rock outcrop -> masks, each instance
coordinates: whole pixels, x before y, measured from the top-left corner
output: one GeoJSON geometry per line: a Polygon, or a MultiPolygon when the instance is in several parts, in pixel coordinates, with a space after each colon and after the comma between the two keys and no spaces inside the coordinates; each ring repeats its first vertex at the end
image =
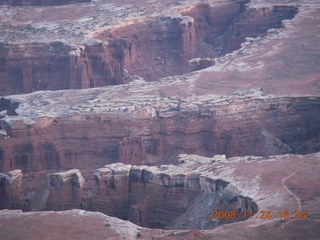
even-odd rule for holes
{"type": "MultiPolygon", "coordinates": [[[[97,191],[83,193],[85,182],[79,170],[75,169],[64,172],[48,174],[44,189],[40,187],[34,194],[27,193],[28,189],[24,189],[24,195],[30,197],[24,200],[29,203],[32,210],[66,210],[76,208],[81,208],[86,210],[97,211],[129,221],[141,226],[153,228],[180,229],[192,228],[199,229],[211,229],[222,224],[248,219],[248,216],[229,220],[219,219],[211,221],[212,210],[225,211],[235,211],[239,212],[250,211],[254,214],[258,211],[257,205],[251,198],[242,196],[240,191],[230,183],[221,179],[215,179],[211,176],[201,174],[201,171],[193,170],[182,163],[178,168],[172,165],[165,165],[157,167],[138,166],[126,165],[122,163],[114,163],[97,170],[94,175],[97,191]]],[[[224,156],[215,156],[216,160],[226,160],[224,156]]]]}
{"type": "MultiPolygon", "coordinates": [[[[0,170],[4,172],[19,168],[28,172],[44,169],[65,169],[76,168],[80,169],[95,168],[114,162],[120,162],[132,164],[157,164],[170,163],[179,153],[198,154],[204,156],[211,156],[217,154],[225,154],[229,156],[257,155],[264,156],[291,153],[310,153],[319,151],[318,137],[319,137],[319,97],[279,97],[265,96],[259,91],[240,93],[224,98],[213,96],[182,98],[173,99],[163,97],[161,105],[157,103],[158,97],[146,89],[137,98],[130,95],[123,97],[122,93],[124,86],[112,88],[85,90],[77,92],[44,92],[5,98],[9,101],[21,103],[15,111],[17,115],[7,116],[1,119],[1,127],[4,134],[0,136],[0,147],[1,151],[0,170]],[[111,96],[115,97],[110,101],[111,96]]],[[[130,85],[133,92],[135,85],[130,85]]]]}
{"type": "Polygon", "coordinates": [[[100,211],[108,215],[126,219],[138,225],[151,228],[159,228],[176,229],[191,228],[210,229],[224,223],[228,222],[239,221],[240,219],[228,221],[221,220],[211,221],[212,209],[241,212],[246,211],[252,211],[254,215],[258,210],[257,206],[250,198],[241,196],[240,191],[225,181],[204,176],[199,172],[193,172],[188,169],[181,169],[170,166],[150,167],[125,165],[121,163],[106,165],[105,168],[98,169],[94,176],[98,185],[98,195],[90,200],[90,204],[86,208],[95,211],[100,211]],[[191,172],[184,174],[184,170],[191,172]]]}
{"type": "Polygon", "coordinates": [[[74,169],[64,172],[54,173],[47,175],[48,190],[49,194],[46,203],[46,210],[66,210],[70,209],[81,208],[82,193],[82,189],[84,184],[84,179],[78,169],[74,169]]]}
{"type": "Polygon", "coordinates": [[[244,5],[249,1],[239,1],[238,4],[223,5],[220,7],[212,7],[208,4],[204,3],[196,5],[194,7],[181,11],[182,14],[193,18],[197,26],[198,41],[197,44],[198,52],[202,53],[201,57],[208,57],[208,50],[215,53],[210,56],[221,56],[231,52],[240,48],[246,37],[250,37],[254,38],[264,36],[266,35],[269,29],[278,28],[282,28],[282,20],[291,19],[296,15],[298,8],[293,6],[280,6],[257,8],[248,8],[244,5]]]}
{"type": "Polygon", "coordinates": [[[1,95],[36,91],[45,89],[49,90],[66,89],[78,89],[103,86],[123,83],[123,69],[121,69],[121,63],[113,59],[108,48],[100,42],[96,43],[91,46],[75,48],[60,42],[52,42],[50,43],[38,43],[6,44],[0,43],[0,57],[3,63],[1,70],[0,80],[1,84],[1,95]],[[11,78],[11,82],[6,80],[11,78]]]}
{"type": "MultiPolygon", "coordinates": [[[[235,3],[219,4],[212,6],[208,4],[196,4],[180,11],[178,17],[156,17],[146,16],[143,20],[137,19],[123,21],[117,25],[100,28],[85,37],[81,34],[71,45],[69,41],[30,41],[15,43],[0,42],[0,62],[2,66],[0,70],[0,95],[26,93],[41,90],[78,89],[97,87],[127,83],[138,77],[142,77],[147,81],[154,81],[164,77],[183,74],[213,65],[215,61],[206,61],[206,59],[222,56],[240,48],[246,37],[256,37],[266,35],[268,29],[281,27],[282,20],[293,18],[297,12],[297,8],[293,6],[280,6],[258,9],[247,9],[242,1],[235,3]],[[194,58],[200,58],[201,65],[195,67],[187,63],[194,58]]],[[[31,26],[23,26],[31,31],[39,31],[31,26]]]]}
{"type": "MultiPolygon", "coordinates": [[[[139,1],[96,0],[90,3],[47,7],[0,7],[0,105],[0,171],[9,173],[0,175],[0,208],[19,208],[25,211],[43,211],[39,213],[0,211],[0,239],[18,238],[33,239],[136,239],[236,239],[317,239],[319,235],[320,109],[319,34],[320,6],[317,0],[271,1],[224,0],[214,1],[206,0],[193,4],[193,0],[139,1]],[[99,213],[76,210],[55,213],[43,210],[63,210],[72,208],[99,211],[145,226],[166,229],[160,230],[149,229],[99,213]],[[223,217],[212,219],[213,211],[235,211],[238,216],[234,219],[223,217]],[[290,217],[284,220],[279,211],[290,211],[290,217]],[[253,217],[249,215],[244,216],[243,211],[255,213],[253,217]],[[7,94],[34,93],[12,96],[7,94]],[[298,216],[302,211],[306,217],[298,216]]],[[[0,0],[0,4],[34,4],[33,0],[21,2],[0,0]]],[[[39,5],[50,5],[52,0],[36,1],[39,5]]],[[[70,1],[62,0],[54,4],[64,4],[70,1]]]]}
{"type": "Polygon", "coordinates": [[[22,188],[21,183],[22,185],[22,174],[21,170],[14,170],[7,173],[7,175],[0,172],[0,209],[12,209],[19,208],[21,204],[20,205],[21,201],[22,188]]]}
{"type": "MultiPolygon", "coordinates": [[[[319,186],[319,153],[308,155],[294,155],[274,156],[269,158],[249,156],[232,158],[228,159],[222,155],[209,158],[192,155],[180,155],[177,160],[178,165],[164,165],[155,167],[125,165],[121,163],[108,165],[96,171],[95,178],[98,190],[95,194],[83,192],[81,199],[81,208],[100,211],[129,220],[139,225],[160,228],[173,229],[177,235],[182,228],[184,233],[188,232],[193,236],[189,229],[217,229],[213,232],[207,231],[202,233],[206,235],[219,234],[222,229],[224,234],[232,229],[237,232],[241,229],[246,228],[250,229],[249,234],[261,234],[261,225],[269,229],[268,231],[281,229],[282,234],[300,233],[304,231],[311,236],[316,235],[316,231],[306,231],[304,227],[318,224],[317,215],[318,198],[317,193],[319,186]],[[285,208],[291,213],[298,211],[307,211],[307,218],[297,219],[293,215],[287,220],[282,219],[278,212],[285,208]],[[214,215],[213,211],[235,211],[237,219],[228,219],[224,217],[212,219],[214,215]],[[257,213],[251,217],[249,213],[245,222],[243,211],[257,213]],[[294,231],[285,232],[289,226],[296,226],[294,231]],[[269,210],[269,218],[262,213],[269,210]],[[255,233],[250,230],[257,229],[255,233]],[[232,223],[224,227],[228,223],[232,223]]],[[[58,184],[65,194],[57,194],[57,189],[50,190],[55,196],[54,200],[61,207],[67,207],[66,203],[70,203],[71,198],[66,198],[71,192],[70,176],[75,173],[79,177],[77,169],[67,172],[49,175],[49,179],[58,184]],[[69,184],[61,186],[60,176],[69,184]]],[[[112,217],[105,217],[110,220],[104,221],[104,226],[113,229],[130,228],[135,225],[118,220],[109,222],[112,217]]],[[[74,217],[85,212],[72,210],[74,217]]],[[[163,234],[171,235],[172,231],[162,230],[163,234]]],[[[54,212],[42,212],[40,216],[45,216],[54,212]]],[[[85,213],[89,214],[98,214],[102,217],[102,213],[85,213]]],[[[140,228],[143,235],[143,229],[151,231],[151,229],[140,228]]],[[[10,214],[1,212],[0,218],[6,214],[10,214]]],[[[5,222],[1,221],[1,228],[5,222]]],[[[26,191],[24,195],[30,195],[26,191]]]]}
{"type": "Polygon", "coordinates": [[[81,210],[74,209],[74,210],[59,212],[48,211],[44,212],[32,212],[26,213],[17,210],[13,211],[4,210],[0,211],[0,219],[1,223],[0,230],[0,239],[9,239],[13,237],[28,239],[34,239],[38,238],[52,240],[57,237],[60,239],[71,239],[75,237],[80,238],[100,240],[111,239],[133,239],[144,236],[150,239],[155,236],[160,236],[161,234],[160,230],[156,230],[149,233],[140,227],[131,223],[112,217],[107,216],[101,213],[95,212],[88,212],[81,210]],[[22,222],[24,224],[18,224],[22,222]]]}
{"type": "Polygon", "coordinates": [[[317,239],[319,235],[318,227],[319,223],[317,220],[305,219],[287,222],[286,225],[277,221],[266,221],[262,224],[249,225],[246,221],[226,226],[221,226],[217,229],[213,231],[185,230],[166,230],[143,228],[129,222],[107,216],[101,213],[78,210],[72,210],[60,212],[40,212],[24,213],[20,211],[15,211],[1,210],[0,215],[1,226],[0,237],[4,239],[14,238],[23,238],[27,240],[31,240],[40,237],[47,240],[62,239],[82,238],[99,240],[112,239],[122,240],[131,239],[144,239],[175,240],[184,239],[188,240],[199,239],[231,239],[236,238],[250,240],[254,240],[258,238],[262,240],[277,239],[279,235],[283,236],[287,239],[292,239],[296,238],[301,239],[317,239]],[[261,232],[266,232],[269,234],[261,234],[261,232]],[[283,228],[278,226],[286,226],[283,228]]]}

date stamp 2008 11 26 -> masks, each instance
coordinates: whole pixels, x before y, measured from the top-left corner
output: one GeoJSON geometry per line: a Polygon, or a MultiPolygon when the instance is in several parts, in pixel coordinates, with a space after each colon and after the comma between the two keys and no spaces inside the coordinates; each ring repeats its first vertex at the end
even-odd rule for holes
{"type": "Polygon", "coordinates": [[[292,211],[285,210],[283,211],[279,211],[275,213],[271,211],[260,210],[255,214],[254,215],[252,211],[244,211],[240,213],[239,213],[235,211],[212,211],[213,214],[212,219],[231,219],[229,220],[238,219],[246,219],[250,218],[250,219],[254,218],[261,219],[271,219],[273,218],[288,219],[292,218],[297,219],[304,219],[308,218],[307,213],[307,211],[298,211],[300,210],[292,211]]]}

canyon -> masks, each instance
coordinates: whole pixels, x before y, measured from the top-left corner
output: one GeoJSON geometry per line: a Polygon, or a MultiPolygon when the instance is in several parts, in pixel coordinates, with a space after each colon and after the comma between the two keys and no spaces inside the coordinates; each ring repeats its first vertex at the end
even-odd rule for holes
{"type": "MultiPolygon", "coordinates": [[[[81,35],[70,44],[70,40],[66,41],[24,42],[0,42],[0,59],[1,67],[0,91],[1,95],[24,93],[41,90],[80,89],[127,83],[137,76],[149,81],[156,81],[164,77],[183,74],[213,65],[215,57],[219,57],[238,49],[247,37],[253,37],[264,36],[270,28],[281,28],[283,19],[292,19],[297,12],[297,8],[292,6],[278,6],[253,9],[246,9],[244,2],[214,5],[205,4],[198,4],[186,9],[181,9],[181,17],[148,17],[121,23],[117,26],[105,27],[91,34],[90,38],[81,35]],[[6,82],[5,79],[12,79],[6,82]]],[[[41,34],[42,29],[38,23],[38,28],[30,25],[24,27],[37,34],[41,34]]],[[[8,32],[3,34],[10,36],[8,32]]]]}
{"type": "Polygon", "coordinates": [[[0,1],[0,177],[0,238],[9,239],[57,239],[219,239],[315,239],[319,237],[319,214],[320,90],[319,4],[316,0],[278,1],[251,0],[159,1],[90,1],[28,1],[22,2],[0,1]],[[225,217],[214,218],[214,211],[225,213],[225,217]],[[228,212],[236,212],[236,218],[226,218],[228,212]],[[289,211],[290,217],[284,218],[280,213],[289,211]],[[298,215],[305,212],[307,216],[298,215]]]}
{"type": "MultiPolygon", "coordinates": [[[[66,91],[58,92],[36,92],[29,95],[18,95],[8,98],[3,98],[6,103],[20,103],[16,110],[17,114],[8,115],[1,119],[2,136],[0,140],[1,153],[0,170],[7,171],[18,169],[29,171],[76,168],[80,170],[89,167],[97,168],[109,163],[118,162],[133,164],[157,164],[172,163],[174,158],[181,153],[197,154],[204,156],[210,156],[218,154],[224,154],[228,157],[252,155],[266,156],[291,153],[302,154],[311,153],[319,151],[320,119],[320,99],[316,97],[280,97],[274,98],[266,96],[258,89],[232,95],[225,98],[212,96],[203,99],[199,98],[187,98],[171,100],[163,97],[160,106],[156,106],[158,97],[143,93],[138,97],[134,106],[122,96],[118,99],[114,97],[109,101],[111,94],[116,95],[123,90],[109,89],[107,93],[100,89],[92,89],[85,94],[66,91]],[[48,116],[49,111],[54,111],[55,115],[48,116]]],[[[11,107],[7,107],[6,111],[10,112],[11,107]]]]}
{"type": "MultiPolygon", "coordinates": [[[[117,215],[129,214],[130,220],[136,224],[103,214],[99,211],[88,211],[76,209],[61,211],[22,212],[21,210],[0,210],[1,227],[0,237],[19,237],[21,233],[28,239],[41,236],[47,239],[53,239],[57,236],[63,238],[74,236],[89,239],[183,239],[213,239],[217,237],[224,239],[236,237],[250,239],[255,239],[259,236],[263,239],[267,239],[281,235],[290,239],[297,237],[316,238],[319,234],[319,213],[317,209],[319,198],[316,193],[319,188],[319,153],[306,155],[280,155],[267,158],[259,157],[243,157],[227,158],[221,154],[210,158],[184,154],[178,156],[178,165],[165,165],[154,167],[125,165],[121,163],[113,163],[95,171],[95,178],[98,184],[98,191],[92,197],[104,204],[104,208],[109,207],[108,211],[118,211],[117,215]],[[249,217],[246,221],[219,219],[212,221],[213,196],[207,193],[213,191],[225,200],[219,203],[218,209],[228,211],[245,210],[247,206],[253,207],[252,211],[258,211],[253,217],[249,217]],[[280,219],[278,212],[282,208],[294,213],[299,209],[308,211],[308,218],[298,219],[293,216],[287,219],[280,219]],[[187,202],[192,196],[189,191],[197,189],[200,183],[203,194],[198,193],[194,205],[187,202]],[[261,212],[268,209],[272,214],[272,218],[263,218],[261,212]],[[256,203],[237,195],[240,193],[250,195],[256,203]],[[171,223],[172,228],[168,227],[161,231],[161,223],[171,223]],[[122,206],[129,200],[131,204],[130,211],[122,206]],[[165,200],[159,205],[159,200],[165,196],[165,200]],[[169,222],[166,216],[168,210],[170,214],[169,222]],[[212,229],[205,231],[194,229],[212,229]],[[128,188],[135,191],[128,193],[128,188]],[[83,225],[89,226],[90,232],[83,225]],[[181,208],[188,205],[187,210],[181,208]],[[257,203],[260,209],[255,209],[257,203]]],[[[67,203],[72,197],[71,193],[73,188],[83,188],[82,193],[78,192],[72,196],[82,195],[87,202],[90,198],[85,197],[84,185],[79,184],[79,170],[74,169],[67,172],[49,174],[47,188],[49,192],[45,202],[49,203],[63,192],[65,199],[57,198],[55,203],[67,203]],[[61,189],[61,182],[65,183],[61,189]]],[[[50,203],[47,210],[52,209],[50,203]]]]}
{"type": "MultiPolygon", "coordinates": [[[[200,172],[195,171],[185,174],[189,170],[181,165],[180,172],[174,165],[156,167],[136,166],[115,163],[96,170],[94,174],[95,186],[83,178],[80,171],[76,169],[69,170],[65,172],[53,173],[48,174],[44,180],[44,184],[35,191],[30,193],[27,199],[18,198],[17,193],[14,198],[12,192],[21,191],[21,173],[18,185],[9,181],[5,183],[5,189],[13,189],[6,192],[8,202],[14,202],[23,204],[28,202],[27,210],[38,211],[58,211],[79,208],[95,212],[101,212],[111,216],[130,221],[140,226],[152,228],[179,229],[193,228],[210,229],[222,224],[248,219],[248,215],[228,220],[211,220],[211,209],[217,209],[229,211],[236,211],[241,214],[245,211],[251,211],[253,215],[259,210],[251,198],[240,195],[240,191],[233,185],[221,179],[213,179],[209,176],[202,176],[200,172]],[[86,184],[90,186],[90,194],[88,190],[86,184]],[[186,218],[188,218],[189,223],[184,223],[186,218]]],[[[8,172],[9,177],[14,173],[8,172]]]]}

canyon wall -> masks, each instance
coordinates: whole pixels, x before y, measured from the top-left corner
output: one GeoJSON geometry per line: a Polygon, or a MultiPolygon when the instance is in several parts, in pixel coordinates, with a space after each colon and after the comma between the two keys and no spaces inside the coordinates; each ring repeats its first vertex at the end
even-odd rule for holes
{"type": "MultiPolygon", "coordinates": [[[[201,104],[191,103],[172,103],[165,109],[161,109],[146,107],[132,111],[124,110],[117,113],[89,113],[62,115],[55,117],[41,117],[35,120],[20,117],[19,115],[7,116],[1,119],[1,126],[0,147],[1,151],[0,168],[2,172],[17,169],[25,171],[35,171],[43,169],[97,168],[105,164],[119,161],[132,164],[157,164],[170,163],[179,153],[198,154],[204,156],[211,156],[215,154],[224,154],[228,156],[257,155],[264,156],[291,153],[309,153],[319,151],[319,136],[320,130],[318,122],[320,117],[319,98],[297,97],[276,98],[262,98],[237,100],[235,98],[228,103],[214,104],[209,102],[201,104]]],[[[100,108],[99,104],[105,108],[107,103],[103,101],[88,109],[100,108]]]]}
{"type": "Polygon", "coordinates": [[[292,19],[298,11],[298,8],[293,6],[278,6],[258,8],[249,8],[244,4],[249,1],[244,1],[237,4],[226,4],[219,7],[212,7],[208,4],[202,3],[181,11],[182,15],[193,17],[196,24],[197,30],[197,51],[198,57],[216,57],[224,55],[240,48],[246,37],[252,37],[265,36],[270,28],[282,28],[282,20],[287,19],[292,19]]]}
{"type": "Polygon", "coordinates": [[[49,90],[66,89],[78,89],[123,83],[121,62],[116,61],[110,54],[108,49],[101,42],[85,47],[75,48],[64,44],[60,42],[54,42],[50,43],[0,44],[0,61],[2,64],[0,71],[0,83],[1,81],[0,95],[14,94],[31,92],[45,89],[49,90]]]}
{"type": "Polygon", "coordinates": [[[46,201],[46,205],[45,210],[53,210],[55,211],[79,208],[81,207],[82,195],[82,189],[85,181],[81,174],[79,170],[73,169],[68,171],[59,173],[54,173],[47,175],[48,190],[49,194],[46,201]]]}
{"type": "MultiPolygon", "coordinates": [[[[208,4],[197,4],[180,11],[181,17],[152,17],[130,21],[126,20],[112,27],[102,28],[90,35],[91,39],[85,39],[79,44],[75,41],[74,46],[58,41],[48,42],[0,43],[0,95],[26,93],[41,90],[77,89],[97,87],[127,83],[138,77],[142,77],[147,81],[155,81],[168,76],[179,75],[210,66],[214,64],[213,58],[218,57],[240,48],[241,43],[245,41],[245,37],[265,36],[269,28],[281,28],[283,19],[292,19],[297,12],[297,8],[290,6],[277,6],[270,8],[253,9],[245,7],[244,2],[212,6],[208,4]],[[194,58],[204,59],[198,66],[193,66],[187,63],[194,58]]],[[[31,31],[38,31],[30,26],[26,26],[31,31]]]]}
{"type": "Polygon", "coordinates": [[[192,17],[185,17],[173,18],[169,17],[151,18],[135,22],[124,23],[120,26],[116,26],[106,31],[99,32],[94,36],[98,39],[108,43],[110,48],[119,49],[114,55],[116,59],[122,63],[123,68],[131,75],[136,75],[142,77],[147,81],[154,81],[166,76],[182,74],[193,70],[188,65],[188,60],[196,56],[196,43],[197,39],[196,30],[196,25],[192,17]]]}
{"type": "MultiPolygon", "coordinates": [[[[211,229],[222,224],[245,220],[249,217],[245,216],[227,220],[221,219],[211,220],[212,209],[223,211],[234,211],[238,212],[251,211],[254,215],[258,210],[257,204],[250,198],[242,196],[237,188],[228,182],[218,178],[214,179],[208,176],[202,176],[200,172],[194,171],[182,165],[178,168],[172,165],[168,165],[156,167],[126,165],[122,163],[115,163],[96,170],[94,177],[96,186],[92,187],[98,191],[84,192],[85,181],[79,170],[75,169],[62,172],[48,174],[42,186],[31,191],[27,188],[21,188],[22,180],[21,170],[16,170],[9,173],[9,177],[5,189],[7,199],[0,198],[0,209],[6,208],[14,208],[14,204],[30,203],[24,210],[36,210],[56,211],[67,210],[76,208],[105,213],[107,215],[130,221],[140,226],[152,228],[181,229],[190,228],[211,229]],[[17,194],[21,195],[17,199],[17,194]]],[[[225,156],[216,156],[216,160],[221,159],[225,160],[225,156]]],[[[28,181],[25,175],[23,181],[28,181]]],[[[40,176],[36,178],[41,182],[40,176]]]]}
{"type": "Polygon", "coordinates": [[[19,207],[22,197],[21,195],[23,190],[21,184],[22,186],[22,174],[21,170],[15,170],[8,172],[7,176],[6,174],[0,173],[0,209],[14,209],[19,207]]]}
{"type": "MultiPolygon", "coordinates": [[[[243,211],[252,211],[256,213],[258,209],[256,204],[249,198],[241,196],[239,191],[228,183],[220,179],[214,179],[202,176],[198,172],[186,174],[178,169],[174,171],[172,166],[149,167],[141,166],[134,166],[118,163],[109,165],[97,170],[95,174],[96,183],[98,184],[98,192],[97,196],[90,199],[90,204],[85,208],[94,211],[99,211],[111,216],[115,216],[122,219],[126,219],[138,225],[151,228],[181,229],[191,227],[186,225],[186,219],[193,217],[193,221],[191,221],[195,228],[208,229],[212,228],[224,223],[224,221],[219,221],[213,224],[210,219],[212,209],[243,211]],[[239,209],[244,205],[246,209],[239,209]]],[[[245,220],[243,218],[232,221],[245,220]]]]}
{"type": "MultiPolygon", "coordinates": [[[[286,208],[295,213],[297,206],[297,200],[292,198],[292,193],[301,198],[301,207],[309,212],[306,220],[311,221],[317,214],[316,190],[318,189],[318,180],[319,153],[307,155],[293,155],[262,157],[247,156],[227,159],[224,155],[217,155],[211,158],[184,154],[178,156],[177,165],[145,166],[126,165],[121,163],[110,164],[98,169],[83,182],[80,172],[76,169],[50,174],[41,179],[46,181],[45,189],[48,193],[37,187],[35,191],[23,187],[24,196],[33,204],[33,210],[46,210],[47,203],[54,204],[60,209],[69,209],[74,200],[82,199],[79,208],[102,211],[111,215],[127,219],[143,227],[147,226],[168,229],[212,229],[220,225],[240,221],[227,227],[237,226],[237,232],[240,226],[247,227],[270,219],[279,222],[277,217],[278,209],[286,208]],[[214,219],[215,213],[211,211],[222,211],[226,213],[232,211],[236,212],[235,217],[219,217],[214,219]],[[95,180],[94,187],[90,185],[91,192],[82,191],[90,186],[86,185],[94,175],[95,180]],[[34,200],[42,194],[44,198],[44,205],[38,201],[38,206],[34,200]],[[273,217],[266,217],[263,213],[267,209],[273,217]],[[290,188],[292,192],[282,191],[285,187],[290,188]],[[249,221],[241,221],[249,218],[249,221]],[[288,176],[292,176],[289,180],[288,176]]],[[[8,173],[5,177],[17,182],[13,176],[21,177],[21,170],[14,170],[16,174],[8,173]]],[[[28,177],[29,173],[23,173],[22,186],[24,181],[29,181],[28,177]]],[[[103,220],[103,229],[110,227],[109,223],[103,220]]],[[[285,226],[292,221],[284,221],[285,226]]],[[[303,219],[298,219],[299,226],[303,219]]],[[[48,214],[42,211],[41,216],[48,214]]],[[[34,213],[29,213],[28,217],[34,213]]],[[[75,214],[74,209],[71,213],[75,214]]]]}
{"type": "Polygon", "coordinates": [[[282,20],[288,19],[292,19],[296,15],[298,11],[298,7],[288,6],[275,6],[271,8],[266,7],[257,9],[249,9],[246,14],[240,15],[237,19],[237,21],[233,22],[231,26],[226,33],[220,40],[219,38],[211,40],[213,45],[217,45],[217,41],[222,41],[222,50],[223,48],[226,54],[240,48],[242,42],[244,42],[246,37],[251,37],[255,38],[261,36],[265,36],[268,30],[274,28],[282,28],[282,20]]]}
{"type": "Polygon", "coordinates": [[[139,23],[99,34],[96,41],[91,39],[90,43],[75,47],[60,42],[42,43],[30,43],[12,44],[0,43],[0,61],[1,65],[0,72],[0,95],[27,93],[40,90],[79,89],[126,83],[131,80],[130,75],[138,74],[148,80],[155,80],[168,75],[181,73],[186,71],[172,68],[172,64],[179,64],[184,58],[185,65],[184,69],[188,66],[186,61],[194,55],[195,29],[193,22],[187,18],[181,19],[164,18],[146,21],[146,23],[139,23]],[[129,70],[130,74],[126,74],[129,70]]]}

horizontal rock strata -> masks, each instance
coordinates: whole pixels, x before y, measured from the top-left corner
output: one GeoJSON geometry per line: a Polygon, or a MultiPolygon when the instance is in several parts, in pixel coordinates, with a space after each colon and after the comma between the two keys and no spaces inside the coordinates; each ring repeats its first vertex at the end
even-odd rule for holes
{"type": "Polygon", "coordinates": [[[73,169],[66,172],[56,173],[49,174],[47,177],[48,187],[49,194],[46,203],[46,210],[64,210],[77,208],[81,208],[82,189],[84,184],[84,179],[81,175],[80,171],[76,169],[73,169]]]}
{"type": "MultiPolygon", "coordinates": [[[[0,42],[0,62],[2,66],[0,70],[0,95],[26,93],[41,90],[79,89],[127,83],[138,76],[148,81],[154,81],[166,76],[179,75],[210,66],[214,64],[213,58],[221,56],[240,48],[246,37],[266,36],[268,29],[281,27],[282,20],[293,18],[297,11],[297,7],[291,6],[277,6],[259,9],[247,9],[244,5],[245,1],[235,3],[228,3],[219,5],[197,4],[179,12],[180,17],[146,17],[142,20],[126,20],[116,25],[97,29],[88,36],[75,40],[72,45],[67,41],[36,41],[21,43],[14,43],[0,42]],[[189,66],[188,61],[194,58],[204,58],[194,66],[189,66]]],[[[32,31],[33,27],[27,26],[32,31]]]]}
{"type": "MultiPolygon", "coordinates": [[[[84,192],[85,181],[79,170],[74,169],[63,172],[48,174],[42,186],[32,192],[28,189],[19,187],[21,196],[28,196],[24,199],[20,196],[20,202],[10,196],[5,203],[30,203],[24,210],[66,210],[76,208],[81,208],[86,210],[97,211],[129,221],[141,226],[153,228],[182,229],[190,228],[201,229],[211,229],[222,224],[248,219],[244,215],[236,219],[211,219],[212,210],[244,212],[242,211],[251,211],[254,215],[258,210],[258,206],[251,198],[242,196],[237,188],[228,182],[221,179],[206,175],[202,175],[201,171],[193,170],[182,163],[179,167],[171,165],[166,165],[154,167],[126,165],[122,163],[115,163],[96,170],[94,177],[97,191],[84,192]]],[[[217,156],[213,159],[225,161],[225,156],[217,156]]],[[[22,177],[21,170],[14,171],[20,174],[20,186],[22,177]]]]}
{"type": "MultiPolygon", "coordinates": [[[[278,211],[285,208],[292,213],[299,209],[307,211],[308,219],[300,219],[299,222],[307,221],[311,224],[316,222],[317,214],[316,208],[318,199],[316,191],[319,187],[318,181],[319,153],[307,155],[294,155],[274,156],[269,158],[252,156],[228,158],[222,155],[209,158],[193,155],[180,155],[177,160],[178,165],[164,165],[156,167],[126,165],[119,163],[107,165],[97,170],[94,175],[95,186],[87,185],[94,176],[90,175],[82,185],[79,170],[72,170],[48,175],[45,190],[38,189],[37,192],[31,192],[27,189],[23,189],[24,196],[29,196],[28,201],[32,204],[33,210],[44,210],[48,207],[54,206],[60,209],[71,207],[71,203],[75,204],[81,198],[81,204],[76,207],[93,211],[99,211],[131,221],[139,225],[156,228],[177,229],[211,229],[227,223],[239,224],[234,221],[244,220],[243,211],[256,213],[252,218],[248,216],[243,226],[258,226],[272,222],[287,223],[279,218],[278,211]],[[236,211],[237,219],[212,219],[213,211],[236,211]],[[271,211],[272,218],[263,218],[262,211],[271,211]],[[93,191],[83,191],[90,186],[93,191]],[[43,203],[39,201],[42,193],[43,203]],[[287,187],[290,191],[281,191],[287,187]],[[78,180],[72,182],[72,177],[78,180]]],[[[24,173],[23,181],[28,180],[29,173],[24,173]]],[[[292,218],[285,226],[293,222],[292,218]]],[[[26,203],[26,198],[20,200],[26,203]]]]}
{"type": "Polygon", "coordinates": [[[241,196],[240,191],[225,181],[204,176],[197,172],[184,173],[181,169],[170,166],[150,167],[125,165],[121,163],[106,165],[105,168],[98,169],[95,174],[96,183],[98,184],[98,192],[97,196],[90,200],[87,209],[100,211],[112,216],[116,216],[123,219],[127,219],[132,222],[138,225],[153,228],[160,228],[175,229],[192,228],[209,229],[224,223],[238,221],[241,219],[227,221],[221,220],[211,221],[212,209],[216,209],[228,211],[232,210],[238,212],[247,211],[258,212],[258,207],[250,198],[241,196]]]}
{"type": "Polygon", "coordinates": [[[7,175],[0,172],[0,209],[12,209],[19,208],[21,199],[22,188],[21,183],[22,185],[22,174],[21,170],[14,170],[7,173],[7,175]]]}
{"type": "Polygon", "coordinates": [[[132,164],[158,164],[171,162],[179,153],[198,154],[205,156],[211,156],[217,154],[224,154],[228,156],[255,155],[265,156],[270,155],[292,153],[311,153],[319,150],[319,98],[315,97],[281,97],[263,96],[260,91],[235,94],[225,98],[209,95],[197,98],[162,98],[160,103],[157,96],[142,96],[132,99],[130,95],[120,100],[117,94],[122,91],[122,86],[119,92],[116,88],[112,89],[115,99],[109,99],[109,89],[92,90],[84,95],[80,92],[44,92],[6,98],[6,100],[20,104],[16,111],[17,115],[7,116],[1,119],[0,154],[0,171],[8,171],[19,168],[25,171],[33,171],[44,169],[97,168],[105,164],[116,162],[120,162],[132,164]],[[38,107],[33,111],[33,105],[38,107]]]}

